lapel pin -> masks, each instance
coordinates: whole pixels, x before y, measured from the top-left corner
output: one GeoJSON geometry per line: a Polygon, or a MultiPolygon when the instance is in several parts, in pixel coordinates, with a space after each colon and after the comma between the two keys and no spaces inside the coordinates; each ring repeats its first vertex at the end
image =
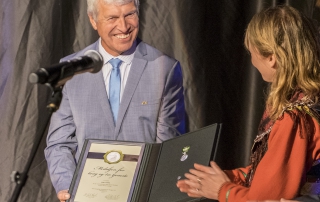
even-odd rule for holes
{"type": "Polygon", "coordinates": [[[142,105],[146,105],[147,103],[147,101],[143,101],[142,104],[142,105]]]}

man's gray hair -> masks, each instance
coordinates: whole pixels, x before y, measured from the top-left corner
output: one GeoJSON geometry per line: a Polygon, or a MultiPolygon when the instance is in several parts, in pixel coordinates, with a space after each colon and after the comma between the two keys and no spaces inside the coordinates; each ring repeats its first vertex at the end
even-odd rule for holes
{"type": "MultiPolygon", "coordinates": [[[[97,16],[98,14],[98,10],[97,5],[100,0],[91,0],[87,0],[87,13],[92,16],[95,21],[97,16]]],[[[138,15],[139,13],[139,0],[101,0],[102,1],[107,4],[113,4],[122,5],[130,3],[133,1],[134,1],[135,5],[137,9],[138,15]]]]}

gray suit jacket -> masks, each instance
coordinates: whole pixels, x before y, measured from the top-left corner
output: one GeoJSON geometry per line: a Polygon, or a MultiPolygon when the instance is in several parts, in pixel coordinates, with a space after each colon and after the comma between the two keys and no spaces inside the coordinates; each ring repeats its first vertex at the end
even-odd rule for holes
{"type": "MultiPolygon", "coordinates": [[[[138,40],[138,43],[128,78],[121,101],[116,125],[114,124],[103,77],[102,71],[95,74],[89,73],[85,73],[76,75],[66,83],[63,89],[63,98],[59,110],[53,114],[47,138],[47,146],[45,150],[45,155],[52,182],[57,192],[69,188],[76,165],[78,159],[85,139],[99,139],[118,140],[142,142],[160,142],[177,136],[185,132],[185,114],[181,67],[178,61],[169,57],[152,47],[138,40]]],[[[86,50],[98,50],[98,41],[87,47],[81,51],[61,59],[66,60],[83,55],[86,50]]]]}

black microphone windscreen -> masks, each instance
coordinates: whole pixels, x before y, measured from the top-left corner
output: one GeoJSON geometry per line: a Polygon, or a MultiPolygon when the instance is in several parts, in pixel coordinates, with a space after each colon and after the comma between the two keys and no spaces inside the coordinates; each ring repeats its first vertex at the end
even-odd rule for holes
{"type": "Polygon", "coordinates": [[[103,59],[102,55],[98,52],[94,50],[89,50],[85,52],[84,55],[88,56],[94,60],[95,61],[94,64],[93,71],[92,69],[91,73],[96,73],[100,71],[102,69],[103,65],[103,59]]]}
{"type": "Polygon", "coordinates": [[[43,84],[48,83],[56,85],[56,84],[60,85],[65,83],[68,80],[72,78],[75,74],[79,74],[87,72],[93,73],[97,73],[102,69],[103,65],[103,59],[102,55],[98,52],[94,50],[87,50],[82,57],[73,58],[73,59],[52,65],[48,67],[38,69],[38,71],[29,75],[29,83],[39,83],[43,84]]]}

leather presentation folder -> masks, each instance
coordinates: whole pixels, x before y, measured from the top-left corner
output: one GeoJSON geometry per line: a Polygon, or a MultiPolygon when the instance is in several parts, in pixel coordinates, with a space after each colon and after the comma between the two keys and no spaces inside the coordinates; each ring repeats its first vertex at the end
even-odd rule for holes
{"type": "Polygon", "coordinates": [[[70,202],[84,202],[88,201],[92,202],[109,201],[118,202],[122,201],[127,202],[183,202],[198,201],[201,199],[189,198],[186,193],[181,193],[176,186],[178,179],[185,179],[184,174],[194,167],[194,163],[209,165],[210,160],[214,160],[216,155],[222,124],[213,124],[211,125],[189,133],[158,143],[146,143],[89,139],[85,141],[69,191],[71,197],[70,202]],[[138,149],[138,151],[131,152],[131,148],[138,149]],[[96,199],[101,196],[105,198],[100,200],[96,199]],[[99,150],[91,150],[97,148],[99,150]]]}

